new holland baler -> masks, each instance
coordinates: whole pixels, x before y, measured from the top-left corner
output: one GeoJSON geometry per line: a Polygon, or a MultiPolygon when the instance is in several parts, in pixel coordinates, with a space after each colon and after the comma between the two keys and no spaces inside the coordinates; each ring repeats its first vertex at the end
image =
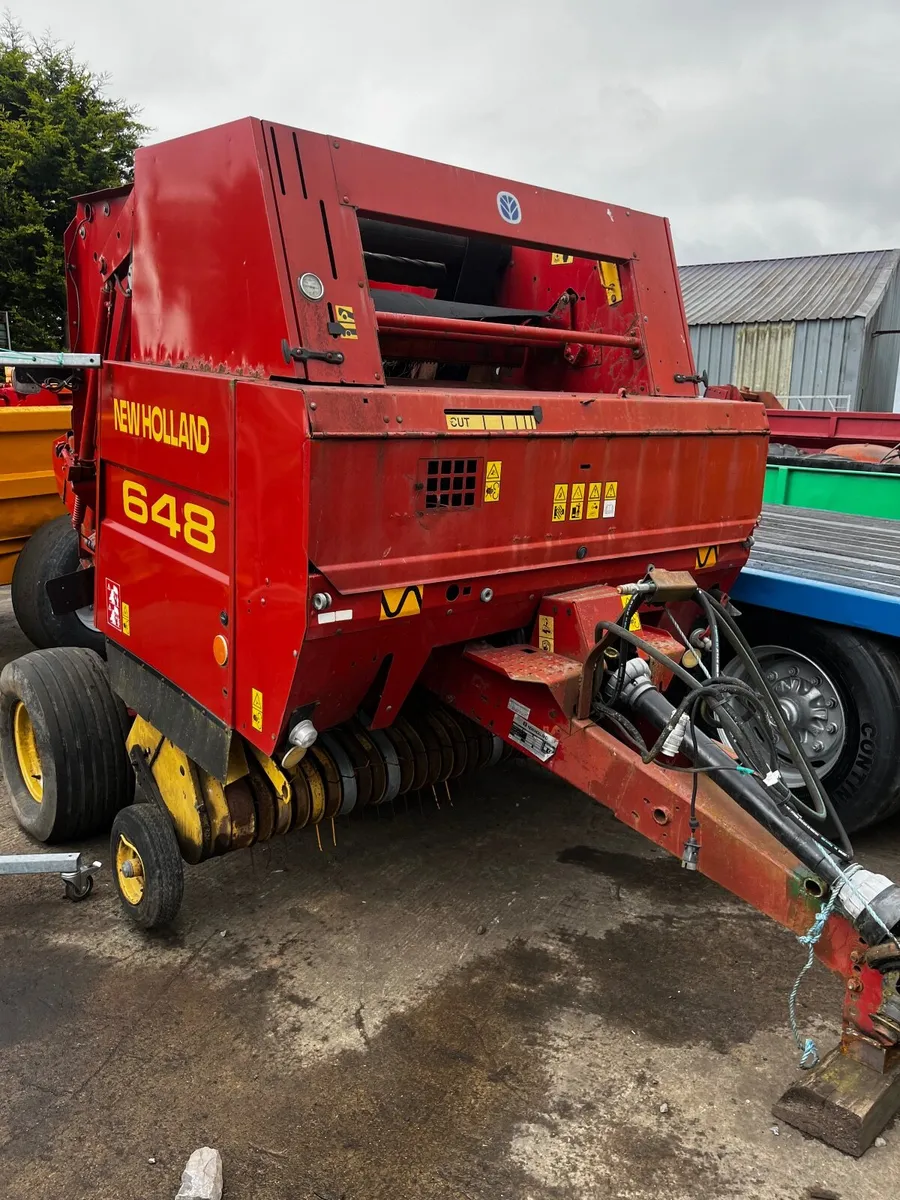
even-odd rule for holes
{"type": "Polygon", "coordinates": [[[746,559],[761,503],[768,430],[761,404],[699,396],[668,227],[664,219],[249,118],[137,152],[133,186],[81,198],[66,242],[70,351],[57,366],[73,372],[73,433],[55,448],[58,477],[78,541],[78,569],[41,578],[55,615],[89,608],[109,665],[85,647],[47,647],[9,665],[2,674],[0,749],[20,824],[44,841],[77,836],[112,821],[111,855],[123,908],[145,928],[173,920],[181,900],[183,860],[190,863],[426,789],[498,760],[510,746],[572,782],[637,830],[800,934],[819,916],[815,951],[847,981],[843,1044],[782,1107],[786,1118],[859,1153],[894,1109],[900,888],[856,864],[839,820],[735,625],[727,591],[746,559]],[[793,796],[779,774],[789,759],[808,784],[793,796]],[[741,660],[742,679],[723,673],[726,658],[741,660]]]}

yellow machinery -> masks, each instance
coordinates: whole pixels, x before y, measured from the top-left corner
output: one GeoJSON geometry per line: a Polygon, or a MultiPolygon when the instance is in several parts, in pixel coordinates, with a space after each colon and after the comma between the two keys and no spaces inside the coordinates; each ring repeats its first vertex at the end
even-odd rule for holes
{"type": "Polygon", "coordinates": [[[70,428],[71,408],[63,405],[39,406],[21,405],[0,408],[0,584],[9,584],[18,554],[30,535],[43,524],[66,512],[59,498],[53,469],[52,444],[70,428]]]}

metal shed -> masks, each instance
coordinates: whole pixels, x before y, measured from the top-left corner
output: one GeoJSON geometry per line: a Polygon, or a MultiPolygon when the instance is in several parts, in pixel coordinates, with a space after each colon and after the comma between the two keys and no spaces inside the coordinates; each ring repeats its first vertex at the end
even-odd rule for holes
{"type": "Polygon", "coordinates": [[[707,370],[711,383],[732,383],[754,390],[772,391],[791,408],[891,411],[896,404],[900,334],[886,331],[900,331],[900,249],[775,259],[691,265],[680,267],[681,283],[697,370],[707,370]]]}

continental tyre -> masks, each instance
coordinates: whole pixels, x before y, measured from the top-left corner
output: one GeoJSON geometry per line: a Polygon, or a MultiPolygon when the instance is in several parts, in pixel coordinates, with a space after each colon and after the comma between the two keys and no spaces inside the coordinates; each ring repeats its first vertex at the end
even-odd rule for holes
{"type": "Polygon", "coordinates": [[[23,633],[40,649],[56,646],[82,646],[103,655],[105,651],[105,638],[93,625],[90,609],[58,615],[53,613],[46,591],[46,581],[75,571],[79,568],[78,539],[69,517],[64,515],[43,525],[28,539],[15,564],[11,585],[11,600],[16,619],[23,633]]]}
{"type": "Polygon", "coordinates": [[[133,800],[134,777],[125,746],[127,716],[124,707],[111,690],[105,662],[92,651],[74,646],[33,651],[7,664],[0,675],[0,761],[10,792],[14,815],[23,829],[43,843],[83,838],[108,827],[115,813],[133,800]]]}
{"type": "Polygon", "coordinates": [[[129,918],[142,929],[153,929],[170,924],[179,910],[183,893],[183,863],[170,817],[154,802],[131,805],[121,810],[114,819],[110,840],[110,860],[120,901],[129,918]]]}
{"type": "MultiPolygon", "coordinates": [[[[829,794],[848,832],[860,829],[900,811],[900,656],[889,642],[847,627],[789,617],[748,607],[740,623],[788,721],[829,794]]],[[[786,765],[783,773],[788,786],[805,798],[805,791],[786,765]]],[[[728,673],[741,673],[729,666],[728,673]]]]}

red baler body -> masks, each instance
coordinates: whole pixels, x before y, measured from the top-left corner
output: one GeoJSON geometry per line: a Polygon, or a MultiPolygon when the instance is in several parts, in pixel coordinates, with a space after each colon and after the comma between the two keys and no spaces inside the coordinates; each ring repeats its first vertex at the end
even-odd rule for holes
{"type": "MultiPolygon", "coordinates": [[[[745,402],[700,399],[694,383],[675,380],[694,371],[667,222],[655,217],[268,123],[246,120],[137,152],[134,187],[82,201],[69,235],[72,348],[102,350],[106,362],[95,396],[80,397],[76,413],[99,413],[97,475],[73,486],[99,514],[95,596],[98,626],[113,640],[265,751],[274,750],[293,711],[311,705],[322,728],[346,720],[366,701],[373,726],[389,724],[435,648],[531,626],[542,594],[594,583],[622,583],[639,577],[649,564],[694,570],[702,561],[704,581],[728,583],[741,567],[759,513],[767,442],[764,409],[745,402]],[[510,247],[489,299],[498,308],[553,310],[542,326],[391,313],[384,299],[428,290],[377,285],[383,257],[365,251],[360,230],[367,221],[470,240],[465,245],[510,247]],[[455,380],[391,375],[392,364],[405,360],[467,363],[455,380]],[[297,282],[310,271],[325,284],[322,299],[307,299],[297,282]],[[100,292],[95,273],[111,279],[130,251],[130,272],[100,292]],[[515,224],[501,215],[501,196],[514,197],[515,224]],[[314,592],[332,597],[326,613],[311,608],[314,592]],[[449,477],[446,505],[429,500],[449,477]],[[213,654],[217,637],[227,642],[224,665],[213,654]]],[[[75,438],[74,457],[90,458],[93,432],[85,427],[75,438]]]]}

